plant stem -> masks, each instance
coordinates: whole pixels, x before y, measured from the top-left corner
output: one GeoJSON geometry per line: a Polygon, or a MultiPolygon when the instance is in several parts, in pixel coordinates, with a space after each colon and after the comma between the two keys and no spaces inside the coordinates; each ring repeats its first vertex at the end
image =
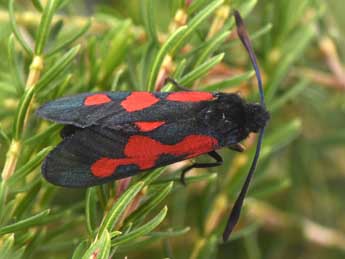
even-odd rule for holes
{"type": "Polygon", "coordinates": [[[38,81],[40,77],[41,73],[43,69],[44,64],[44,60],[42,56],[34,56],[33,60],[30,66],[30,70],[26,84],[26,88],[29,89],[33,87],[38,81]]]}
{"type": "MultiPolygon", "coordinates": [[[[4,205],[6,201],[7,192],[6,181],[12,176],[15,171],[18,160],[20,154],[22,149],[22,145],[19,139],[13,138],[10,144],[8,151],[7,151],[5,164],[1,175],[2,179],[0,195],[0,202],[4,205]]],[[[43,69],[43,64],[44,64],[42,56],[34,56],[32,62],[30,66],[30,71],[26,83],[26,89],[29,90],[37,83],[40,77],[41,73],[43,69]]],[[[26,112],[23,127],[23,131],[25,130],[29,117],[30,112],[30,108],[32,100],[26,112]]]]}

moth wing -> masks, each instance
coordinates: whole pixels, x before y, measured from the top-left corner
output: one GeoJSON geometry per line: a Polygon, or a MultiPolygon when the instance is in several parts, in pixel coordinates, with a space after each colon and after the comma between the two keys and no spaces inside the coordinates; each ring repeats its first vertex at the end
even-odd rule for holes
{"type": "Polygon", "coordinates": [[[38,109],[37,115],[44,118],[58,123],[72,125],[83,128],[89,127],[93,125],[100,125],[110,128],[117,129],[122,125],[127,125],[134,122],[149,121],[168,121],[183,120],[194,116],[207,105],[207,101],[213,100],[214,97],[212,93],[204,92],[177,92],[167,93],[155,92],[151,93],[147,92],[104,92],[102,93],[89,93],[66,97],[47,103],[38,109]]]}
{"type": "Polygon", "coordinates": [[[88,127],[90,128],[83,129],[77,128],[73,133],[66,136],[60,144],[51,152],[47,156],[42,166],[42,173],[46,180],[56,185],[71,187],[85,187],[105,183],[109,179],[99,178],[94,176],[91,171],[91,167],[94,162],[101,157],[106,157],[110,156],[115,157],[122,157],[122,151],[126,143],[128,136],[124,134],[110,131],[95,127],[88,127]]]}
{"type": "Polygon", "coordinates": [[[152,137],[154,135],[133,135],[111,129],[98,126],[94,126],[83,129],[77,129],[74,133],[67,136],[46,158],[42,166],[42,172],[45,178],[50,182],[56,185],[71,187],[85,187],[102,184],[111,181],[131,176],[139,172],[159,167],[197,156],[208,152],[217,148],[218,142],[215,138],[205,135],[181,135],[177,138],[174,134],[162,136],[160,141],[152,137]],[[167,142],[162,143],[163,139],[167,142]]]}
{"type": "Polygon", "coordinates": [[[36,112],[37,115],[43,118],[62,124],[67,124],[79,127],[87,127],[92,125],[103,118],[108,117],[114,114],[118,114],[125,113],[125,110],[118,104],[129,95],[129,92],[115,92],[117,93],[106,92],[102,93],[86,93],[73,96],[68,96],[47,103],[41,106],[36,112]]]}

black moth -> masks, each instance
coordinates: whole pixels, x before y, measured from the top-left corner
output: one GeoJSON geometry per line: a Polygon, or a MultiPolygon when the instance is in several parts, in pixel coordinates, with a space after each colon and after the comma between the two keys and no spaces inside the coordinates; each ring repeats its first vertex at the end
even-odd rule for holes
{"type": "Polygon", "coordinates": [[[215,150],[224,147],[229,147],[237,151],[242,151],[242,146],[238,143],[246,138],[251,132],[258,132],[259,136],[255,155],[250,169],[244,184],[232,210],[223,235],[223,239],[227,240],[238,220],[244,199],[257,163],[266,124],[269,118],[269,114],[265,107],[262,83],[261,77],[254,52],[239,13],[234,12],[239,37],[249,54],[257,77],[260,96],[260,104],[253,104],[247,103],[236,94],[217,93],[186,91],[165,93],[159,92],[115,92],[89,93],[63,98],[46,104],[39,108],[37,114],[46,119],[66,125],[62,132],[63,141],[48,155],[43,164],[42,171],[45,178],[50,182],[57,185],[69,187],[86,187],[100,184],[134,175],[141,171],[159,167],[205,154],[209,155],[216,161],[212,163],[196,163],[184,169],[181,178],[184,183],[184,174],[190,169],[217,166],[223,162],[222,158],[215,150]]]}

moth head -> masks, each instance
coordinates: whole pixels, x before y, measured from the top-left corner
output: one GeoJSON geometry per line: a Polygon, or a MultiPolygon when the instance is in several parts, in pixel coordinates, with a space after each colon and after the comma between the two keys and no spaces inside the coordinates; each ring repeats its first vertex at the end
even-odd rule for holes
{"type": "Polygon", "coordinates": [[[269,113],[268,112],[264,107],[259,104],[254,104],[250,103],[245,105],[245,114],[246,120],[245,127],[248,132],[253,132],[257,133],[261,128],[265,127],[270,117],[269,113]]]}

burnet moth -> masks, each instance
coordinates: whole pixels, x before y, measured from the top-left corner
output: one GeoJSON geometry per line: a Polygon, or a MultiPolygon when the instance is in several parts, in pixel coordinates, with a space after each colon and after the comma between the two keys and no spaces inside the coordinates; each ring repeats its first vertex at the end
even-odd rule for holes
{"type": "Polygon", "coordinates": [[[256,151],[247,177],[232,210],[223,235],[223,239],[227,240],[238,220],[243,203],[246,194],[258,160],[265,126],[269,118],[269,114],[265,106],[261,76],[255,55],[241,17],[239,13],[234,11],[238,34],[249,55],[256,74],[260,97],[260,104],[248,103],[237,94],[229,93],[190,91],[168,92],[112,92],[86,93],[59,99],[48,103],[39,108],[37,112],[38,116],[65,125],[61,133],[63,140],[46,158],[42,166],[42,172],[47,181],[53,184],[68,187],[87,187],[101,184],[135,175],[142,171],[160,167],[184,160],[207,154],[216,161],[212,163],[195,163],[184,170],[181,176],[183,182],[185,173],[192,168],[202,168],[218,166],[222,164],[223,159],[215,150],[225,147],[229,147],[237,151],[242,151],[239,142],[245,139],[252,132],[259,133],[256,151]]]}

